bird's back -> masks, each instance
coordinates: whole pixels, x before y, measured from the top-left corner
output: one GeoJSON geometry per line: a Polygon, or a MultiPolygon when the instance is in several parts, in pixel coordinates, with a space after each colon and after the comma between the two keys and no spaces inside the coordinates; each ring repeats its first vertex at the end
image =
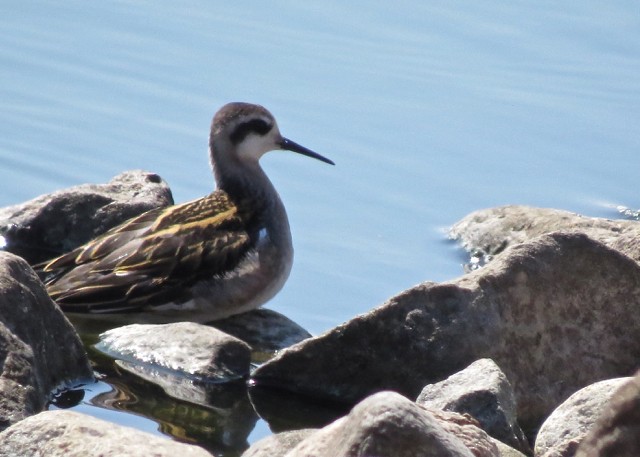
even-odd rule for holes
{"type": "Polygon", "coordinates": [[[143,307],[176,299],[188,292],[188,286],[202,278],[222,275],[236,266],[251,248],[252,222],[243,213],[241,205],[237,204],[224,192],[219,190],[206,197],[172,207],[152,210],[130,220],[88,243],[39,267],[46,280],[47,289],[52,298],[66,311],[88,312],[113,312],[136,311],[143,307]]]}

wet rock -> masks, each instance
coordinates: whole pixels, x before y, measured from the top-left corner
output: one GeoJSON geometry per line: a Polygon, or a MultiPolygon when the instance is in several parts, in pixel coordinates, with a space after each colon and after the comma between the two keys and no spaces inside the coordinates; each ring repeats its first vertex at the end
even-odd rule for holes
{"type": "Polygon", "coordinates": [[[406,457],[448,457],[486,457],[499,455],[497,448],[485,433],[462,416],[429,411],[396,393],[390,392],[381,392],[366,399],[356,406],[349,414],[306,438],[286,455],[290,457],[312,456],[317,457],[354,457],[383,456],[406,457]]]}
{"type": "Polygon", "coordinates": [[[640,371],[635,376],[623,384],[613,395],[611,399],[605,406],[600,416],[576,452],[576,457],[636,457],[640,455],[640,371]]]}
{"type": "Polygon", "coordinates": [[[283,349],[312,336],[303,328],[280,313],[267,309],[256,309],[207,324],[248,343],[254,351],[268,352],[268,353],[283,349]]]}
{"type": "Polygon", "coordinates": [[[210,453],[197,446],[179,443],[130,428],[114,424],[78,412],[58,410],[59,411],[46,411],[17,423],[0,434],[0,457],[20,456],[75,457],[93,456],[110,457],[146,457],[150,456],[159,457],[211,457],[210,453]]]}
{"type": "Polygon", "coordinates": [[[241,457],[284,457],[290,450],[294,448],[303,440],[315,433],[318,429],[302,429],[283,432],[268,436],[255,443],[243,453],[241,457]]]}
{"type": "Polygon", "coordinates": [[[83,244],[124,221],[153,208],[174,204],[169,187],[157,174],[141,171],[127,171],[115,177],[108,184],[85,184],[38,197],[25,203],[0,209],[0,237],[4,237],[5,250],[12,252],[28,260],[31,264],[49,259],[83,244]]]}
{"type": "Polygon", "coordinates": [[[612,248],[624,253],[635,260],[640,262],[640,225],[637,221],[604,219],[589,217],[561,210],[510,205],[473,212],[455,224],[450,230],[450,237],[461,242],[462,246],[471,253],[472,259],[471,267],[481,266],[508,247],[520,243],[525,242],[541,235],[557,231],[569,231],[584,234],[612,248]]]}
{"type": "Polygon", "coordinates": [[[113,329],[101,334],[97,348],[117,359],[122,368],[160,386],[171,396],[196,403],[205,403],[208,396],[207,384],[240,379],[248,375],[250,366],[250,347],[240,340],[209,326],[188,322],[171,324],[153,325],[134,324],[113,329]]]}
{"type": "Polygon", "coordinates": [[[0,376],[0,430],[28,416],[44,409],[54,390],[79,381],[92,379],[92,372],[81,341],[65,316],[49,297],[36,275],[24,260],[10,253],[0,252],[0,364],[2,368],[0,376]]]}
{"type": "Polygon", "coordinates": [[[572,395],[557,408],[553,412],[545,421],[540,429],[536,438],[535,449],[535,456],[558,457],[573,457],[579,444],[590,430],[606,404],[611,398],[614,392],[623,384],[631,378],[627,377],[601,381],[590,385],[578,391],[572,395]]]}
{"type": "Polygon", "coordinates": [[[424,385],[442,380],[480,358],[491,358],[500,366],[513,386],[518,406],[518,419],[525,430],[536,428],[555,407],[578,389],[598,380],[629,375],[640,361],[640,313],[635,312],[640,299],[640,266],[629,258],[582,234],[554,233],[513,247],[484,268],[447,283],[424,283],[404,292],[377,308],[329,331],[284,350],[253,372],[253,381],[260,386],[272,386],[316,397],[356,402],[377,391],[390,389],[415,399],[424,385]]]}
{"type": "Polygon", "coordinates": [[[478,421],[481,428],[491,436],[525,453],[529,453],[530,449],[525,436],[517,422],[517,416],[515,396],[507,378],[497,365],[490,359],[482,359],[473,363],[463,370],[452,375],[443,381],[425,386],[417,399],[417,403],[422,405],[463,414],[468,414],[478,421]]]}

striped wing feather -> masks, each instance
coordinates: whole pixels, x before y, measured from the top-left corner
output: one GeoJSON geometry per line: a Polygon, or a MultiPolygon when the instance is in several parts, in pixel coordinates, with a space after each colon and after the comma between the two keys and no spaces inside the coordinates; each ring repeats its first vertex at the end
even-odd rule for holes
{"type": "Polygon", "coordinates": [[[42,266],[42,272],[49,277],[46,284],[49,294],[65,311],[104,312],[133,311],[147,305],[160,304],[164,301],[177,298],[185,286],[200,278],[221,275],[234,268],[250,248],[251,242],[246,223],[237,205],[222,191],[217,191],[207,197],[177,206],[151,210],[118,226],[92,241],[42,266]]]}

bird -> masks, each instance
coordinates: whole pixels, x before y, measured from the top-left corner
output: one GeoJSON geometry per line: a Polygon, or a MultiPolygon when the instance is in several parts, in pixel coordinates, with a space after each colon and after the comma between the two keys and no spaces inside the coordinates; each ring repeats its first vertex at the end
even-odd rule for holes
{"type": "Polygon", "coordinates": [[[260,307],[279,292],[288,278],[293,262],[293,246],[287,214],[277,191],[258,162],[265,153],[275,150],[288,150],[335,166],[333,161],[282,136],[274,117],[264,106],[234,101],[223,106],[213,117],[209,139],[209,152],[216,188],[210,195],[188,202],[163,208],[153,209],[126,221],[74,250],[36,266],[50,296],[66,313],[145,315],[146,321],[161,322],[184,320],[199,322],[214,321],[260,307]]]}

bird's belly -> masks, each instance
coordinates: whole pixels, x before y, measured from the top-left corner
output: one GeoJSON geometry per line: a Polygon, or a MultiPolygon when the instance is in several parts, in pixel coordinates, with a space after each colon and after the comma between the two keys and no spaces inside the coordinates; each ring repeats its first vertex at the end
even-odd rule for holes
{"type": "Polygon", "coordinates": [[[235,269],[222,276],[201,280],[192,286],[189,298],[181,302],[173,302],[160,305],[153,305],[150,310],[166,317],[174,313],[181,316],[182,320],[191,320],[203,322],[220,319],[257,308],[264,304],[279,292],[288,278],[291,269],[292,259],[292,248],[285,249],[266,246],[260,246],[245,257],[235,269]]]}

